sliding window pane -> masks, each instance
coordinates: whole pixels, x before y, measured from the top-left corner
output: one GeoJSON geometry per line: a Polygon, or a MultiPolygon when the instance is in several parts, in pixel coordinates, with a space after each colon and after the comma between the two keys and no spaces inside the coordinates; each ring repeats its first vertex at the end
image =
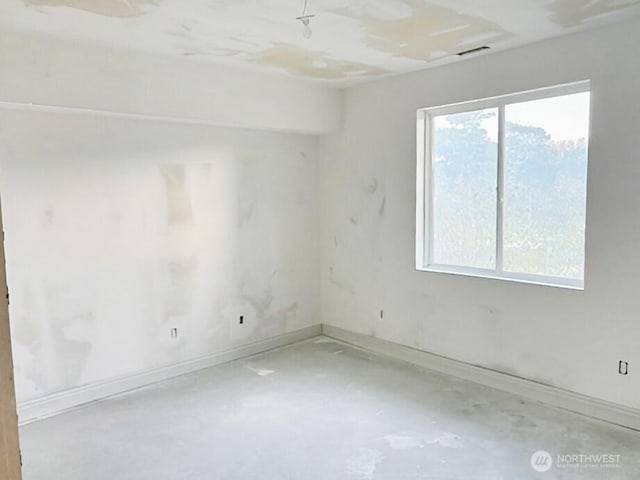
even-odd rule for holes
{"type": "Polygon", "coordinates": [[[498,109],[487,109],[434,117],[432,142],[432,220],[431,225],[432,251],[431,264],[451,265],[487,269],[495,269],[496,237],[496,214],[498,109]]]}
{"type": "Polygon", "coordinates": [[[578,279],[583,279],[586,200],[587,153],[590,96],[587,92],[507,105],[505,109],[505,148],[504,169],[505,177],[504,206],[504,271],[578,279]]]}

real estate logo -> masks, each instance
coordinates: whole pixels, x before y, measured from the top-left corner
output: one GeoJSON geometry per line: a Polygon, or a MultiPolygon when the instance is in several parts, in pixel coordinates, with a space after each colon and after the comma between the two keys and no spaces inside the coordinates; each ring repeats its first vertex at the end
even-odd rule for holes
{"type": "Polygon", "coordinates": [[[550,453],[543,450],[535,452],[531,457],[530,463],[532,468],[538,472],[548,472],[554,465],[558,469],[617,469],[622,468],[621,455],[619,454],[604,453],[590,454],[583,453],[575,454],[558,454],[554,461],[550,453]]]}
{"type": "Polygon", "coordinates": [[[552,458],[550,453],[545,451],[537,451],[532,455],[531,460],[531,466],[535,471],[540,472],[546,472],[550,470],[552,466],[553,462],[552,458]]]}

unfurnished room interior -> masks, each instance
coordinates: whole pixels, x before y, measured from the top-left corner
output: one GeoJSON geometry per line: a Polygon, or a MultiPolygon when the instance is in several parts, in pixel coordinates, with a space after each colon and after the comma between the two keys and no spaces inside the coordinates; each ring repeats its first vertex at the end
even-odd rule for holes
{"type": "Polygon", "coordinates": [[[0,253],[0,300],[0,480],[640,480],[640,0],[0,0],[0,196],[4,241],[0,253]]]}

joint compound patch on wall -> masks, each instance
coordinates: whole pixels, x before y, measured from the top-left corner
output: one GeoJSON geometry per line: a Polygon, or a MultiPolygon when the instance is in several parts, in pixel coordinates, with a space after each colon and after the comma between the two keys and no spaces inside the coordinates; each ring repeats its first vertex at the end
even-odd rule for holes
{"type": "Polygon", "coordinates": [[[185,168],[183,165],[165,165],[159,168],[165,183],[166,195],[167,220],[169,225],[181,224],[191,221],[193,214],[190,195],[187,183],[185,168]]]}
{"type": "Polygon", "coordinates": [[[161,3],[160,0],[23,0],[26,6],[47,7],[65,7],[80,10],[98,15],[110,17],[125,18],[137,17],[146,13],[146,7],[151,6],[157,6],[161,3]]]}
{"type": "Polygon", "coordinates": [[[196,285],[196,276],[198,264],[198,257],[189,257],[187,258],[173,260],[168,263],[168,267],[170,280],[170,286],[167,297],[167,320],[174,317],[184,316],[190,313],[191,309],[191,301],[196,285]]]}

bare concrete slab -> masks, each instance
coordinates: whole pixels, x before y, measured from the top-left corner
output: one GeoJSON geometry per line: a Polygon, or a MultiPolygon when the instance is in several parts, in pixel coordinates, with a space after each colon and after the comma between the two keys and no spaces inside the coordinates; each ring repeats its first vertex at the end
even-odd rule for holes
{"type": "Polygon", "coordinates": [[[519,398],[509,394],[376,356],[323,337],[206,370],[21,427],[25,480],[209,480],[228,479],[365,480],[640,479],[640,433],[606,424],[519,398]],[[539,450],[550,453],[549,471],[539,473],[531,465],[532,455],[539,450]],[[558,454],[571,463],[558,466],[558,454]]]}

